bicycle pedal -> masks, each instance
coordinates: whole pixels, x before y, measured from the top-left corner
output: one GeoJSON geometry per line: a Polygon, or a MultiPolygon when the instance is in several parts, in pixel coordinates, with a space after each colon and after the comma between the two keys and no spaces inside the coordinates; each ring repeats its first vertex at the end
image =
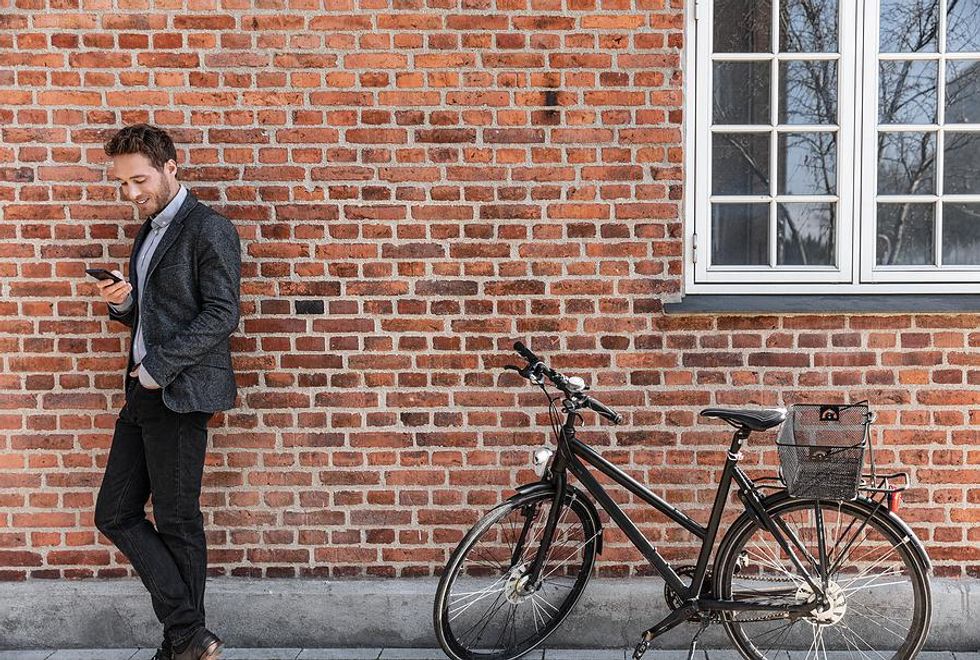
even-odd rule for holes
{"type": "Polygon", "coordinates": [[[632,660],[640,660],[644,654],[648,649],[650,645],[649,641],[644,639],[639,642],[636,646],[633,653],[632,660]]]}

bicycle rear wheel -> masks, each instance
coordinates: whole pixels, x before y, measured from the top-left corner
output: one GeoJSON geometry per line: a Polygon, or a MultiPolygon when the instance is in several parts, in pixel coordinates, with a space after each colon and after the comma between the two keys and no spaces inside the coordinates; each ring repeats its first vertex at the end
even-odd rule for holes
{"type": "Polygon", "coordinates": [[[599,532],[585,504],[570,495],[564,501],[547,558],[542,567],[538,586],[529,584],[527,573],[541,543],[549,513],[554,503],[554,493],[533,493],[506,502],[492,510],[472,528],[453,553],[440,580],[434,605],[434,626],[440,645],[452,660],[511,660],[519,657],[542,643],[567,616],[581,595],[591,575],[596,553],[599,532]]]}
{"type": "MultiPolygon", "coordinates": [[[[851,659],[906,660],[915,657],[925,641],[931,617],[931,598],[926,567],[914,551],[911,538],[890,521],[885,512],[866,501],[845,502],[787,499],[766,509],[773,520],[779,519],[799,540],[801,547],[792,546],[809,574],[827,596],[825,602],[807,615],[791,617],[784,614],[755,611],[725,612],[722,620],[731,640],[746,658],[761,660],[792,657],[824,658],[830,650],[846,651],[851,659]]],[[[734,523],[720,546],[716,563],[715,592],[720,598],[784,605],[795,605],[819,600],[817,595],[775,540],[753,517],[746,515],[734,523]]]]}

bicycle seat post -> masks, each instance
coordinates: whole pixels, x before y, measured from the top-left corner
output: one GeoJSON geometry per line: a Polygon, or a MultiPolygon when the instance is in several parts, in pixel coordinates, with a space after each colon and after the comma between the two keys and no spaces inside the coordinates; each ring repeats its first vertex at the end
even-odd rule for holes
{"type": "Polygon", "coordinates": [[[739,426],[733,434],[731,444],[728,453],[728,458],[736,462],[742,459],[742,452],[741,450],[745,441],[747,440],[751,433],[751,429],[746,426],[739,426]]]}

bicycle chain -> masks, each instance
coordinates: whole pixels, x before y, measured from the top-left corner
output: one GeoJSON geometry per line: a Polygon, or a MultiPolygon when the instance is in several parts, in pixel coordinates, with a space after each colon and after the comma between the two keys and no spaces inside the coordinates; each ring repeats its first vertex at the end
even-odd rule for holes
{"type": "MultiPolygon", "coordinates": [[[[788,614],[779,614],[775,614],[741,619],[734,621],[738,623],[759,622],[790,618],[788,614]]],[[[739,575],[739,579],[766,582],[796,582],[785,578],[739,575]]],[[[766,604],[784,604],[782,603],[772,602],[768,603],[764,600],[759,603],[766,604]]]]}
{"type": "MultiPolygon", "coordinates": [[[[789,618],[787,614],[776,613],[769,615],[760,615],[756,617],[740,618],[732,622],[738,623],[761,622],[789,618]]],[[[739,579],[767,582],[794,582],[785,578],[740,575],[739,579]]],[[[672,610],[676,610],[677,602],[672,602],[672,598],[676,599],[676,595],[665,585],[665,599],[668,605],[672,610]]],[[[678,567],[677,571],[678,575],[687,575],[692,576],[696,566],[690,565],[678,567]]],[[[784,604],[781,602],[767,602],[761,599],[760,604],[784,604]]],[[[711,575],[706,576],[706,584],[708,584],[708,578],[711,575]]]]}

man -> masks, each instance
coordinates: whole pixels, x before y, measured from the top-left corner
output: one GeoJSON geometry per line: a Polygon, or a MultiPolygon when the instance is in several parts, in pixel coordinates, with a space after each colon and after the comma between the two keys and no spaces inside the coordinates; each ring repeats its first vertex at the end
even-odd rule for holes
{"type": "Polygon", "coordinates": [[[134,242],[129,269],[130,281],[99,280],[100,297],[109,304],[109,317],[132,328],[124,407],[119,413],[95,513],[95,524],[131,562],[149,592],[155,613],[164,627],[164,641],[155,660],[210,660],[221,655],[222,641],[205,627],[204,594],[207,563],[205,534],[199,500],[207,440],[207,425],[214,412],[234,407],[237,394],[228,337],[238,327],[241,266],[239,235],[230,221],[201,202],[177,181],[176,151],[169,135],[159,128],[143,124],[122,128],[104,147],[111,160],[110,174],[120,182],[122,196],[135,204],[144,221],[134,242]],[[156,527],[146,517],[144,507],[151,494],[156,527]]]}

